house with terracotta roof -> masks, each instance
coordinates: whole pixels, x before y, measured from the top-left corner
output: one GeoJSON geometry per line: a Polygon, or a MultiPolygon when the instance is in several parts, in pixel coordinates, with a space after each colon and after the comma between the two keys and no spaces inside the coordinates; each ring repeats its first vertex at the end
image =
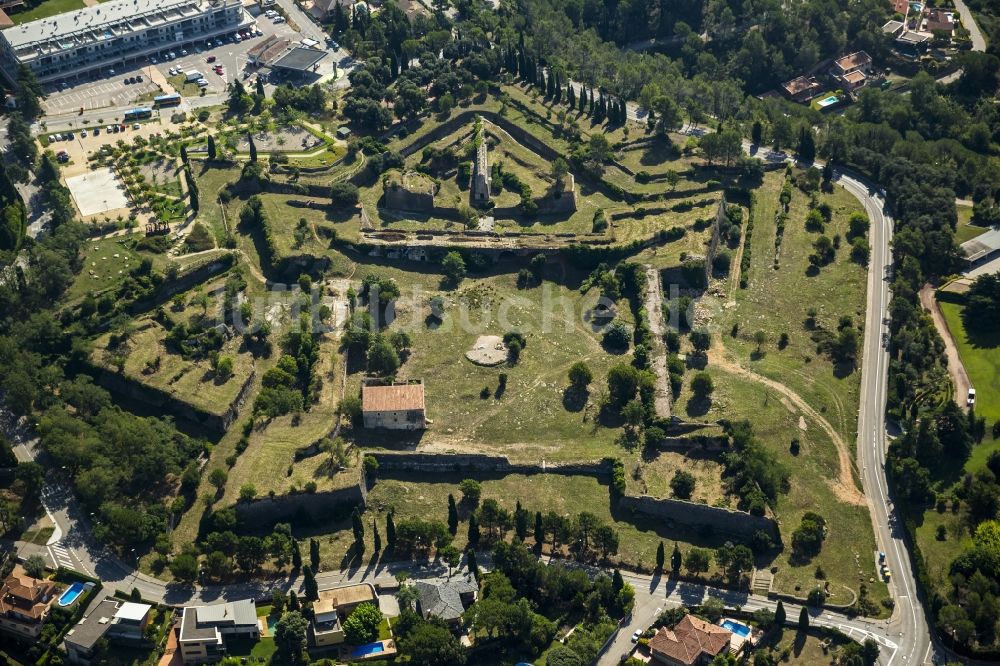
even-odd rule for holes
{"type": "Polygon", "coordinates": [[[38,639],[41,629],[48,617],[51,606],[57,595],[59,588],[55,582],[30,577],[20,566],[15,566],[14,570],[3,582],[0,592],[0,630],[23,639],[38,639]]]}
{"type": "Polygon", "coordinates": [[[872,59],[865,51],[859,51],[837,59],[833,64],[830,71],[831,76],[837,81],[846,92],[851,92],[865,85],[872,70],[872,59]]]}
{"type": "Polygon", "coordinates": [[[729,630],[690,615],[686,615],[672,630],[662,626],[648,642],[653,662],[670,666],[703,666],[710,663],[719,654],[729,650],[732,634],[729,630]]]}
{"type": "Polygon", "coordinates": [[[892,9],[896,13],[906,16],[909,10],[909,0],[891,0],[892,9]]]}
{"type": "Polygon", "coordinates": [[[362,387],[362,411],[364,427],[401,430],[423,430],[426,426],[426,420],[424,386],[421,380],[411,382],[387,385],[381,385],[365,383],[362,387]]]}
{"type": "Polygon", "coordinates": [[[822,92],[823,88],[819,82],[815,77],[800,76],[782,84],[782,88],[786,95],[792,100],[798,102],[805,102],[810,100],[822,92]]]}
{"type": "Polygon", "coordinates": [[[950,38],[953,34],[956,27],[953,12],[935,8],[925,10],[923,30],[932,34],[936,32],[944,33],[950,38]]]}

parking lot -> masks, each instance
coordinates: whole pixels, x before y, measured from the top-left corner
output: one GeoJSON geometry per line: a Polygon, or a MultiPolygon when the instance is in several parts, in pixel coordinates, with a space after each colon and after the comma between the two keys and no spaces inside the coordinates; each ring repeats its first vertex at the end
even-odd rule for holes
{"type": "Polygon", "coordinates": [[[239,76],[247,61],[247,51],[272,34],[295,41],[301,38],[287,23],[275,23],[261,15],[256,24],[262,35],[235,43],[229,38],[220,45],[208,48],[205,40],[199,40],[194,44],[169,48],[143,63],[125,68],[115,67],[113,75],[109,74],[101,79],[68,86],[55,84],[46,88],[47,97],[44,103],[46,115],[59,115],[105,108],[116,109],[136,105],[151,105],[151,97],[163,93],[170,68],[200,71],[208,81],[205,94],[222,93],[233,76],[239,76]],[[224,66],[224,76],[218,76],[207,62],[208,56],[215,56],[215,63],[224,66]],[[125,83],[126,79],[141,77],[140,83],[125,83]],[[172,60],[169,56],[171,51],[175,54],[172,60]]]}

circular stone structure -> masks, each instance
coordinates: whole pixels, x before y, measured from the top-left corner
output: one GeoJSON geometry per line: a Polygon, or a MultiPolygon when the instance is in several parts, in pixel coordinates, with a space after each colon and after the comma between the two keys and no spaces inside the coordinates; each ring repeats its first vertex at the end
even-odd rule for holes
{"type": "Polygon", "coordinates": [[[477,365],[486,366],[494,366],[499,365],[506,361],[508,357],[508,351],[501,337],[493,335],[481,335],[477,339],[472,348],[466,352],[466,358],[477,365]]]}

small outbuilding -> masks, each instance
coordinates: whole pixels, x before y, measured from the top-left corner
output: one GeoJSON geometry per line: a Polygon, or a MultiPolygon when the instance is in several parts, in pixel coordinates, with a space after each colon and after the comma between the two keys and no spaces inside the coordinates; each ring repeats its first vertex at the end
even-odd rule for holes
{"type": "Polygon", "coordinates": [[[362,388],[362,411],[364,427],[373,429],[414,430],[426,429],[426,420],[424,386],[421,380],[412,382],[387,385],[364,384],[362,388]]]}

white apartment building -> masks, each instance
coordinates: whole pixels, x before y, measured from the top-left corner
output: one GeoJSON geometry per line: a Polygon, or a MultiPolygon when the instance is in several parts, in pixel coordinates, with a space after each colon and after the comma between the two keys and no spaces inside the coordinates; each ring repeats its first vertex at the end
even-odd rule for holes
{"type": "Polygon", "coordinates": [[[110,74],[110,70],[168,49],[180,48],[210,38],[226,35],[254,21],[244,12],[241,0],[111,0],[104,3],[11,27],[0,32],[0,67],[10,80],[15,78],[19,63],[28,65],[42,83],[92,74],[110,74]]]}

